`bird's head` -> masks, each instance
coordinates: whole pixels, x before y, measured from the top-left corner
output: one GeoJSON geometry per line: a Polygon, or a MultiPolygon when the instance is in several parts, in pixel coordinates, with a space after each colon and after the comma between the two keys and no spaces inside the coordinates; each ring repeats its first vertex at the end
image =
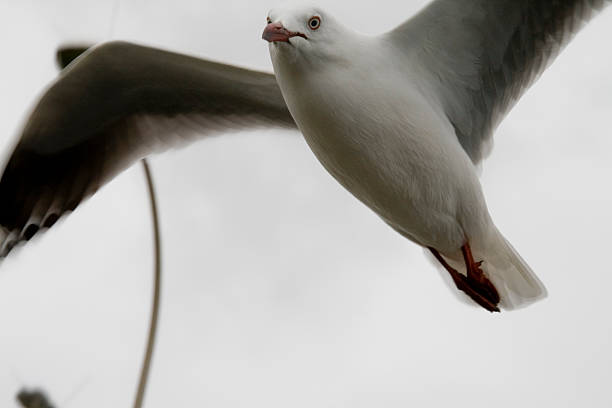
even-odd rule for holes
{"type": "Polygon", "coordinates": [[[268,42],[272,61],[276,69],[279,63],[294,65],[294,68],[301,67],[313,68],[319,64],[323,64],[342,59],[343,44],[350,35],[347,30],[327,13],[316,7],[303,7],[287,9],[274,9],[269,12],[266,19],[267,24],[261,37],[268,42]]]}

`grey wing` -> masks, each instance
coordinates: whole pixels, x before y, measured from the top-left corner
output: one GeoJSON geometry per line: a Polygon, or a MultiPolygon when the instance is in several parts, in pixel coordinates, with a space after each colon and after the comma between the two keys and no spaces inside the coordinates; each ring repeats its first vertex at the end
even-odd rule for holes
{"type": "Polygon", "coordinates": [[[6,256],[16,243],[31,238],[39,229],[52,226],[61,215],[76,208],[80,202],[121,171],[147,155],[206,135],[251,127],[269,126],[291,128],[295,126],[273,75],[240,68],[124,42],[112,42],[93,48],[69,65],[43,95],[26,122],[19,140],[7,163],[0,180],[0,257],[6,256]]]}
{"type": "Polygon", "coordinates": [[[425,81],[424,85],[452,123],[459,141],[474,163],[478,163],[489,153],[492,143],[492,134],[505,115],[525,91],[555,58],[563,47],[584,24],[610,1],[601,0],[436,0],[415,16],[386,35],[397,48],[403,50],[412,63],[416,64],[425,81]]]}

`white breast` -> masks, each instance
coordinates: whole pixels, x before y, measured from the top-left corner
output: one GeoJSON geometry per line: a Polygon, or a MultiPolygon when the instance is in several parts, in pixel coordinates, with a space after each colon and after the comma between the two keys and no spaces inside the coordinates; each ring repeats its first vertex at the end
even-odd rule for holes
{"type": "MultiPolygon", "coordinates": [[[[393,227],[414,241],[441,249],[461,246],[465,236],[464,225],[474,221],[461,219],[468,196],[470,205],[487,213],[478,181],[471,162],[457,141],[450,124],[425,97],[417,81],[411,82],[409,67],[405,67],[406,72],[400,71],[385,58],[384,44],[367,43],[376,51],[360,54],[350,65],[329,63],[314,69],[302,69],[297,61],[288,62],[276,55],[273,59],[276,75],[289,109],[312,150],[323,165],[344,187],[373,210],[393,227]],[[374,55],[373,59],[363,59],[363,54],[374,55]]],[[[472,228],[477,228],[482,222],[476,222],[472,228]]]]}

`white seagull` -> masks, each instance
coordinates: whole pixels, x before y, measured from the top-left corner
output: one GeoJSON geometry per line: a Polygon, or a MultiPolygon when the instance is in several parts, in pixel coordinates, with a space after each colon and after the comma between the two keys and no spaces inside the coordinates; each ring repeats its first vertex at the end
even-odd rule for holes
{"type": "Polygon", "coordinates": [[[461,291],[490,312],[521,307],[547,296],[542,283],[498,230],[489,215],[475,166],[491,151],[492,133],[507,112],[585,22],[610,1],[601,0],[436,0],[402,25],[379,36],[363,36],[347,28],[318,7],[271,10],[262,37],[268,41],[275,76],[123,42],[112,42],[93,48],[70,65],[42,97],[30,116],[0,180],[0,256],[6,256],[17,243],[30,239],[39,229],[49,227],[112,177],[142,157],[189,139],[192,134],[204,135],[252,126],[298,127],[318,159],[334,178],[403,236],[431,251],[461,291]]]}

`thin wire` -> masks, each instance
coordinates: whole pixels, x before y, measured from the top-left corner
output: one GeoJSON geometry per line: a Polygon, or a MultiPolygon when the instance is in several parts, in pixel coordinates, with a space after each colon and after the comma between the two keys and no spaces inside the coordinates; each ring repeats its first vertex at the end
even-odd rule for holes
{"type": "Polygon", "coordinates": [[[154,284],[153,299],[149,329],[147,344],[141,370],[139,382],[134,403],[134,408],[141,408],[143,403],[146,388],[150,369],[156,336],[158,322],[160,299],[161,277],[161,244],[158,213],[156,198],[153,179],[147,160],[143,158],[142,163],[145,174],[150,200],[153,225],[154,243],[154,284]]]}

